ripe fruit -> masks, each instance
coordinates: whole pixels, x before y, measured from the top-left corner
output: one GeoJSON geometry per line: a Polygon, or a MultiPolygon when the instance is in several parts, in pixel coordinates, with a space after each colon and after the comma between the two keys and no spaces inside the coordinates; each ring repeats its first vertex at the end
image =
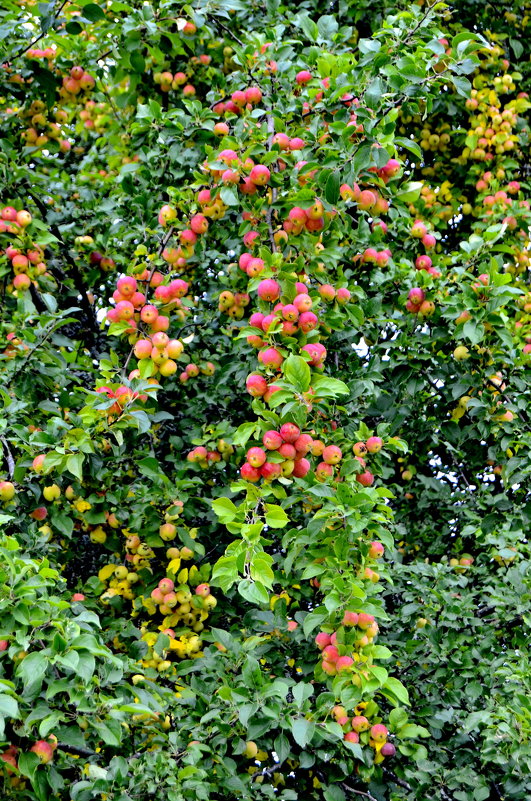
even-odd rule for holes
{"type": "Polygon", "coordinates": [[[289,443],[293,443],[297,440],[300,435],[300,430],[295,424],[291,423],[286,423],[281,426],[280,431],[280,436],[285,442],[289,443]]]}
{"type": "Polygon", "coordinates": [[[324,632],[319,632],[315,639],[315,641],[319,648],[322,650],[331,643],[330,635],[324,632]]]}
{"type": "Polygon", "coordinates": [[[359,734],[355,731],[351,731],[344,734],[344,741],[349,742],[355,743],[359,743],[359,734]]]}
{"type": "Polygon", "coordinates": [[[379,558],[383,556],[385,550],[383,544],[375,541],[371,543],[369,550],[369,556],[372,558],[379,558]]]}
{"type": "Polygon", "coordinates": [[[8,501],[12,500],[16,492],[15,487],[12,482],[6,481],[0,481],[0,500],[4,501],[8,501]]]}
{"type": "Polygon", "coordinates": [[[306,70],[303,70],[296,74],[296,81],[299,86],[302,86],[308,83],[313,78],[310,72],[306,70]]]}
{"type": "Polygon", "coordinates": [[[386,727],[382,724],[376,724],[371,727],[370,733],[371,737],[376,743],[380,743],[385,741],[388,735],[388,731],[386,727]]]}
{"type": "Polygon", "coordinates": [[[50,502],[55,500],[59,498],[61,494],[60,488],[55,484],[48,486],[43,489],[43,495],[46,500],[50,502]]]}
{"type": "Polygon", "coordinates": [[[271,175],[270,170],[264,165],[257,165],[252,168],[249,178],[251,182],[258,186],[264,186],[269,183],[271,175]]]}
{"type": "Polygon", "coordinates": [[[366,442],[367,452],[374,454],[379,452],[383,446],[383,441],[380,437],[372,436],[366,442]]]}
{"type": "Polygon", "coordinates": [[[247,377],[246,384],[247,392],[254,397],[262,397],[266,392],[268,388],[267,381],[262,375],[258,374],[252,374],[247,377]]]}
{"type": "Polygon", "coordinates": [[[266,279],[261,281],[257,289],[258,295],[262,300],[272,302],[276,301],[280,296],[280,286],[274,279],[266,279]]]}
{"type": "Polygon", "coordinates": [[[34,753],[39,757],[41,764],[46,764],[52,761],[53,757],[53,749],[51,745],[44,740],[38,740],[29,750],[34,753]]]}
{"type": "Polygon", "coordinates": [[[244,755],[249,759],[254,759],[258,752],[258,747],[254,741],[247,741],[245,745],[244,755]]]}
{"type": "Polygon", "coordinates": [[[267,456],[265,452],[262,448],[257,447],[253,447],[248,450],[246,455],[248,463],[255,468],[261,467],[265,463],[267,456]]]}
{"type": "Polygon", "coordinates": [[[261,475],[261,471],[252,465],[248,461],[241,466],[240,470],[240,474],[242,478],[255,484],[260,479],[261,475]]]}
{"type": "Polygon", "coordinates": [[[334,465],[339,463],[342,458],[342,453],[339,447],[333,445],[326,446],[322,454],[323,461],[330,465],[334,465]]]}
{"type": "Polygon", "coordinates": [[[342,626],[353,626],[357,625],[359,616],[358,613],[346,610],[344,614],[342,621],[342,626]]]}
{"type": "Polygon", "coordinates": [[[269,450],[276,450],[281,446],[283,442],[283,438],[279,432],[272,430],[266,432],[263,436],[262,441],[265,447],[269,450]]]}

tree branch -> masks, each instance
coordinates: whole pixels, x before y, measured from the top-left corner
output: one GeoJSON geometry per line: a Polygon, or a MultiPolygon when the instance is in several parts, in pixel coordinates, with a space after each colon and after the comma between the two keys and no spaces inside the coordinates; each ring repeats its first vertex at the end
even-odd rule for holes
{"type": "Polygon", "coordinates": [[[15,463],[8,444],[7,440],[3,437],[0,436],[0,441],[5,449],[6,455],[6,460],[8,468],[9,475],[10,479],[13,476],[15,468],[15,463]]]}

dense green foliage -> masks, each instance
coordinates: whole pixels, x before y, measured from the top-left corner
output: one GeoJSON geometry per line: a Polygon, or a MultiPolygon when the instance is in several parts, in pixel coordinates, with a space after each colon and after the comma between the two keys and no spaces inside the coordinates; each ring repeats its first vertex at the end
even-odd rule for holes
{"type": "Polygon", "coordinates": [[[0,753],[6,799],[77,801],[219,801],[233,799],[424,801],[522,801],[531,795],[531,692],[527,643],[530,590],[531,292],[529,266],[529,4],[337,2],[228,0],[35,3],[5,0],[0,13],[0,475],[0,753]]]}

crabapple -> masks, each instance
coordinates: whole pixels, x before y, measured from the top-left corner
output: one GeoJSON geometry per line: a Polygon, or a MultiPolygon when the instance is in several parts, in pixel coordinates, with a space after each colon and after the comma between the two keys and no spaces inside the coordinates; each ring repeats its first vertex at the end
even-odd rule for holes
{"type": "Polygon", "coordinates": [[[379,452],[383,446],[383,440],[379,437],[373,436],[368,438],[366,442],[367,451],[374,454],[379,452]]]}
{"type": "Polygon", "coordinates": [[[256,468],[260,467],[266,462],[267,456],[265,452],[262,448],[258,447],[251,447],[247,452],[246,457],[248,462],[252,467],[256,468]]]}
{"type": "Polygon", "coordinates": [[[337,446],[333,445],[328,445],[324,450],[322,454],[323,461],[330,465],[334,465],[339,463],[342,458],[342,453],[341,449],[337,446]]]}
{"type": "Polygon", "coordinates": [[[281,426],[280,431],[280,435],[285,442],[289,443],[293,443],[297,440],[301,433],[299,428],[295,424],[291,423],[286,423],[281,426]]]}
{"type": "Polygon", "coordinates": [[[269,450],[277,450],[281,446],[283,442],[283,438],[280,433],[274,430],[268,430],[263,436],[262,441],[265,447],[269,450]]]}
{"type": "Polygon", "coordinates": [[[248,393],[254,397],[260,397],[264,395],[268,387],[266,379],[262,375],[254,373],[248,376],[246,380],[246,388],[248,393]]]}
{"type": "Polygon", "coordinates": [[[261,471],[254,467],[249,463],[247,462],[241,466],[240,470],[240,474],[242,478],[255,484],[259,480],[261,476],[261,471]]]}
{"type": "Polygon", "coordinates": [[[280,296],[280,288],[279,283],[272,279],[266,279],[261,281],[257,290],[260,299],[271,302],[277,301],[280,296]]]}
{"type": "Polygon", "coordinates": [[[385,741],[388,735],[388,731],[386,727],[382,724],[376,724],[371,727],[370,734],[372,739],[377,743],[381,743],[385,741]]]}

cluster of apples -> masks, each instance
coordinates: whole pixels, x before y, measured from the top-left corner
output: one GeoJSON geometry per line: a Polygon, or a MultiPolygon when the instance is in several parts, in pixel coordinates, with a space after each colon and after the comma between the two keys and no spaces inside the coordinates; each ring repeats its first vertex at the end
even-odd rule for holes
{"type": "Polygon", "coordinates": [[[157,587],[153,589],[150,595],[151,600],[156,604],[159,613],[165,616],[178,615],[180,621],[185,619],[186,625],[197,625],[197,631],[201,631],[203,627],[202,622],[208,615],[208,611],[216,606],[216,600],[210,592],[210,586],[206,583],[201,583],[195,587],[195,599],[188,589],[184,590],[180,589],[182,582],[177,587],[171,578],[163,578],[158,583],[157,587]],[[188,616],[193,616],[192,608],[195,610],[195,614],[204,615],[201,620],[195,622],[188,620],[188,616]]]}
{"type": "Polygon", "coordinates": [[[76,65],[70,69],[69,74],[64,76],[62,80],[62,86],[59,92],[60,96],[67,102],[71,101],[79,94],[85,92],[90,92],[95,86],[95,81],[94,77],[85,71],[83,67],[76,65]]]}
{"type": "Polygon", "coordinates": [[[515,148],[518,137],[515,131],[519,112],[524,112],[527,107],[527,97],[524,92],[503,107],[498,96],[499,89],[512,84],[512,78],[508,75],[494,77],[492,81],[492,87],[486,87],[479,89],[472,89],[471,96],[466,102],[467,108],[477,113],[470,116],[467,140],[469,146],[464,147],[462,158],[465,162],[469,159],[477,161],[493,161],[496,155],[502,155],[511,151],[515,148]],[[501,81],[496,84],[496,77],[501,77],[501,81]]]}
{"type": "Polygon", "coordinates": [[[344,635],[349,642],[341,643],[338,638],[337,632],[329,633],[322,631],[316,636],[315,641],[321,652],[321,668],[325,674],[332,676],[345,672],[352,673],[356,671],[356,666],[364,662],[359,653],[373,642],[378,633],[378,626],[373,615],[363,612],[358,612],[347,610],[344,614],[341,625],[346,629],[352,629],[344,635]]]}
{"type": "MultiPolygon", "coordinates": [[[[33,282],[46,273],[47,268],[44,259],[43,247],[31,241],[23,248],[8,245],[5,249],[5,255],[10,260],[14,275],[11,286],[15,290],[21,292],[28,290],[33,282]]],[[[25,229],[32,223],[32,217],[29,211],[23,209],[17,211],[13,206],[5,206],[0,211],[0,233],[8,234],[22,239],[25,235],[25,229]]]]}
{"type": "MultiPolygon", "coordinates": [[[[165,248],[162,254],[163,258],[171,265],[184,270],[188,264],[188,260],[194,255],[195,247],[199,237],[206,233],[209,227],[209,222],[205,213],[199,213],[191,216],[188,227],[178,233],[180,244],[178,248],[170,247],[165,248]]],[[[169,204],[164,204],[160,210],[158,216],[158,222],[163,227],[173,224],[177,219],[177,210],[169,204]]]]}
{"type": "Polygon", "coordinates": [[[335,445],[326,445],[320,440],[314,440],[311,435],[301,433],[299,427],[292,423],[284,423],[278,431],[274,430],[267,431],[262,438],[263,447],[253,446],[247,451],[246,460],[240,470],[241,477],[255,484],[262,478],[267,481],[290,476],[303,479],[311,469],[311,462],[305,457],[310,454],[322,458],[315,468],[316,479],[323,481],[334,476],[334,466],[338,465],[343,456],[341,449],[335,445]]]}
{"type": "Polygon", "coordinates": [[[56,50],[51,47],[42,48],[29,48],[25,53],[25,57],[29,59],[34,60],[45,59],[51,62],[56,58],[57,54],[56,50]]]}
{"type": "MultiPolygon", "coordinates": [[[[108,310],[106,318],[112,322],[124,322],[128,324],[123,333],[130,335],[130,342],[134,344],[134,354],[138,360],[151,359],[154,374],[158,373],[166,377],[175,373],[178,368],[177,361],[184,352],[184,346],[180,340],[170,338],[166,332],[170,325],[169,313],[173,311],[183,320],[186,310],[181,304],[181,300],[188,292],[189,284],[180,278],[171,280],[163,285],[164,277],[159,271],[145,271],[136,277],[123,275],[118,279],[116,289],[113,294],[115,306],[108,310]],[[158,306],[146,302],[147,286],[155,289],[154,298],[166,314],[160,314],[158,306]],[[139,324],[143,326],[145,335],[139,338],[139,324]],[[144,291],[140,291],[139,283],[141,284],[144,291]]],[[[181,377],[183,382],[199,374],[200,368],[192,364],[187,366],[181,377]]],[[[214,366],[209,363],[204,370],[205,374],[211,374],[214,366]]]]}
{"type": "Polygon", "coordinates": [[[347,202],[352,202],[361,210],[367,211],[374,216],[379,216],[388,212],[389,208],[389,203],[374,187],[370,189],[361,189],[356,183],[351,187],[347,184],[343,184],[340,188],[340,194],[342,199],[347,202]]]}
{"type": "Polygon", "coordinates": [[[283,222],[283,229],[285,233],[289,235],[298,236],[305,230],[311,232],[319,232],[324,228],[325,218],[325,212],[324,207],[320,200],[315,200],[309,208],[305,209],[299,206],[292,207],[288,213],[287,217],[283,222]]]}
{"type": "Polygon", "coordinates": [[[167,627],[158,631],[145,631],[140,639],[148,645],[148,651],[140,662],[143,668],[154,668],[160,673],[166,673],[172,669],[174,662],[169,657],[173,655],[180,659],[200,658],[203,656],[202,647],[202,641],[198,635],[191,632],[183,632],[177,636],[173,629],[167,627]],[[170,639],[168,648],[157,650],[156,645],[160,632],[166,634],[170,639]]]}
{"type": "Polygon", "coordinates": [[[29,350],[29,346],[18,337],[15,332],[10,332],[6,335],[7,343],[6,347],[2,353],[8,359],[13,359],[20,355],[23,355],[29,350]]]}
{"type": "MultiPolygon", "coordinates": [[[[188,82],[188,77],[185,72],[180,71],[173,74],[168,70],[160,72],[155,72],[153,75],[153,80],[160,88],[162,92],[167,93],[171,90],[179,90],[182,86],[182,93],[184,97],[193,97],[196,93],[196,89],[192,84],[188,82]]],[[[210,59],[210,56],[200,57],[210,59]]]]}
{"type": "Polygon", "coordinates": [[[233,293],[229,290],[225,290],[220,293],[218,301],[218,310],[226,314],[233,319],[239,320],[243,318],[245,312],[245,308],[250,304],[250,296],[246,293],[233,293]]]}
{"type": "Polygon", "coordinates": [[[447,122],[437,124],[433,130],[426,121],[420,132],[419,144],[423,151],[439,152],[443,152],[447,151],[451,140],[451,127],[447,122]]]}
{"type": "Polygon", "coordinates": [[[68,114],[64,109],[60,108],[49,110],[43,101],[39,99],[34,99],[28,108],[22,107],[18,112],[18,116],[28,127],[21,132],[21,137],[28,146],[41,147],[48,145],[50,141],[58,143],[61,152],[67,152],[71,146],[61,126],[68,121],[68,114]]]}
{"type": "MultiPolygon", "coordinates": [[[[5,766],[7,774],[10,778],[10,786],[23,788],[24,784],[20,775],[18,775],[18,769],[19,748],[12,744],[2,753],[0,753],[0,760],[5,766]]],[[[57,747],[58,743],[57,737],[52,734],[46,740],[42,739],[37,741],[30,747],[29,751],[37,756],[41,764],[47,764],[53,761],[55,751],[57,747]]]]}
{"type": "Polygon", "coordinates": [[[520,309],[517,313],[517,318],[515,324],[515,329],[519,337],[523,340],[522,351],[525,356],[531,354],[531,293],[527,293],[526,295],[520,297],[517,301],[517,305],[520,309]]]}
{"type": "MultiPolygon", "coordinates": [[[[226,165],[226,169],[220,169],[209,166],[208,162],[203,163],[203,171],[209,173],[214,180],[225,186],[233,185],[238,187],[242,194],[249,195],[255,195],[259,188],[267,187],[271,178],[271,170],[263,164],[256,164],[252,158],[248,157],[242,162],[236,151],[229,149],[224,149],[216,156],[216,162],[222,162],[226,165]]],[[[197,196],[198,203],[207,207],[212,207],[213,201],[211,189],[202,189],[197,196]]],[[[217,133],[221,133],[219,126],[225,126],[225,123],[218,123],[218,129],[217,133]]]]}
{"type": "Polygon", "coordinates": [[[467,568],[471,566],[474,562],[474,558],[469,554],[463,554],[460,558],[452,557],[449,561],[449,565],[457,571],[455,572],[465,573],[467,568]]]}
{"type": "MultiPolygon", "coordinates": [[[[144,393],[139,393],[124,385],[119,385],[114,388],[106,385],[95,388],[95,392],[99,394],[103,394],[110,399],[114,399],[114,403],[107,408],[102,410],[102,413],[112,418],[117,415],[121,415],[125,407],[137,401],[144,403],[148,400],[148,395],[144,393]]],[[[155,379],[147,379],[151,384],[159,384],[155,379]]],[[[137,377],[133,372],[129,374],[129,379],[137,377]]]]}
{"type": "MultiPolygon", "coordinates": [[[[101,133],[110,120],[109,113],[109,107],[106,103],[100,102],[98,103],[91,99],[87,99],[84,103],[84,107],[79,111],[78,115],[83,124],[83,127],[88,130],[93,130],[97,133],[101,133]]],[[[107,174],[106,171],[100,171],[99,174],[103,175],[107,174]]]]}
{"type": "Polygon", "coordinates": [[[367,744],[374,749],[377,756],[381,755],[382,759],[375,758],[375,763],[382,762],[384,757],[391,757],[395,755],[396,749],[394,745],[388,742],[389,731],[385,725],[381,723],[371,724],[365,715],[357,714],[351,718],[343,706],[337,705],[331,709],[332,715],[336,721],[344,730],[344,739],[346,742],[367,744]]]}
{"type": "Polygon", "coordinates": [[[206,469],[213,464],[222,460],[224,455],[218,450],[209,450],[203,446],[197,446],[190,451],[187,455],[187,461],[198,464],[202,469],[206,469]]]}
{"type": "MultiPolygon", "coordinates": [[[[260,88],[256,86],[251,86],[234,91],[229,100],[217,102],[213,107],[213,111],[217,114],[224,115],[232,114],[238,116],[245,110],[251,110],[262,101],[262,92],[260,88]]],[[[215,133],[223,136],[229,134],[229,129],[226,123],[215,123],[214,130],[215,133]]]]}
{"type": "Polygon", "coordinates": [[[434,313],[435,305],[432,300],[427,300],[425,292],[421,287],[414,287],[408,292],[407,300],[405,305],[407,310],[411,313],[423,317],[427,317],[434,313]]]}
{"type": "MultiPolygon", "coordinates": [[[[98,266],[105,272],[112,272],[117,268],[114,259],[101,253],[98,251],[89,251],[88,259],[90,266],[98,266]]],[[[85,236],[83,244],[92,244],[94,240],[92,237],[85,236]]]]}

